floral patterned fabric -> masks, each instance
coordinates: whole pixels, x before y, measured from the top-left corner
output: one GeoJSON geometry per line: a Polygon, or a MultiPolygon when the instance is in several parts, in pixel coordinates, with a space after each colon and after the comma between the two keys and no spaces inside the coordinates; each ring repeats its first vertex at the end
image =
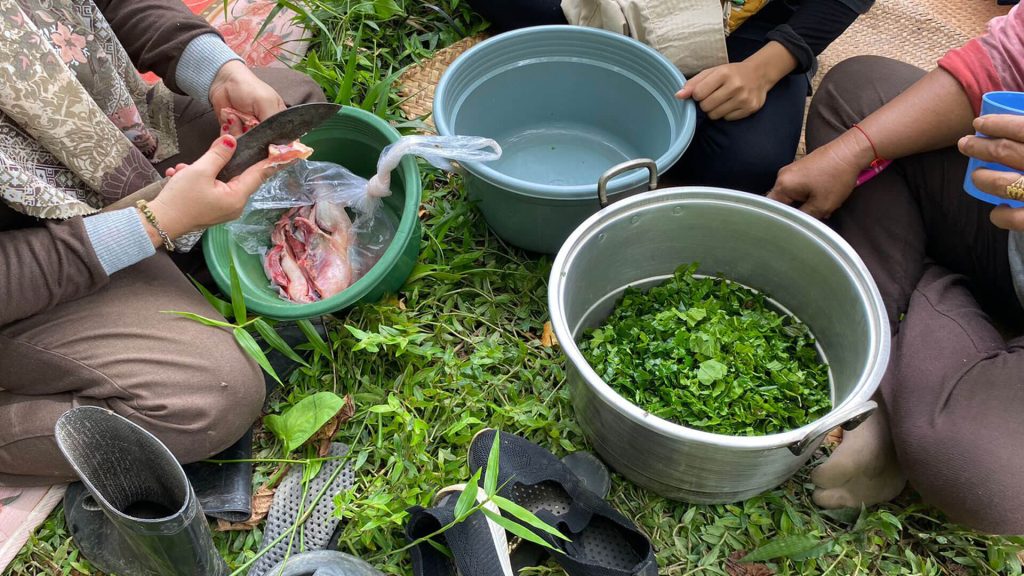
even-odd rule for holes
{"type": "Polygon", "coordinates": [[[0,198],[15,210],[35,217],[60,219],[90,213],[160,178],[151,164],[178,152],[170,93],[161,83],[150,88],[135,72],[127,55],[93,0],[0,0],[0,198]]]}
{"type": "MultiPolygon", "coordinates": [[[[257,38],[260,29],[277,4],[276,0],[229,0],[226,12],[223,0],[184,0],[185,5],[194,13],[202,16],[224,37],[225,43],[251,67],[290,67],[299,62],[305,55],[310,35],[307,30],[293,21],[295,13],[288,9],[282,9],[257,38]]],[[[152,83],[158,79],[151,73],[142,77],[152,83]]]]}

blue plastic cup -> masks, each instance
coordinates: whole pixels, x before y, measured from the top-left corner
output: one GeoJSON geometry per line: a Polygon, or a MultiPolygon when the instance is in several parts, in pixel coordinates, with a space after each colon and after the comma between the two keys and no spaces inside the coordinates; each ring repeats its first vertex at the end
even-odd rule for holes
{"type": "MultiPolygon", "coordinates": [[[[1016,208],[1024,207],[1024,202],[1011,200],[1003,197],[986,193],[978,189],[972,181],[972,174],[979,168],[983,168],[1001,171],[1016,172],[1018,171],[1001,164],[981,161],[975,158],[970,158],[964,182],[964,190],[974,197],[994,205],[1006,205],[1016,208]]],[[[1024,115],[1024,92],[997,91],[986,93],[982,98],[981,115],[998,114],[1024,115]]],[[[980,138],[985,134],[977,133],[980,138]]]]}

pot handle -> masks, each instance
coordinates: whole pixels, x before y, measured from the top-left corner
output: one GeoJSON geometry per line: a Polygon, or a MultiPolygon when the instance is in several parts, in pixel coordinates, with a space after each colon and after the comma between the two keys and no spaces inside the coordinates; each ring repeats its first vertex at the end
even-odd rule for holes
{"type": "Polygon", "coordinates": [[[788,445],[788,449],[796,456],[801,456],[814,441],[839,425],[845,430],[852,430],[865,421],[879,407],[875,401],[871,400],[846,410],[825,416],[803,439],[788,445]]]}
{"type": "Polygon", "coordinates": [[[647,168],[649,173],[648,191],[656,188],[658,183],[658,170],[655,161],[650,159],[636,159],[621,163],[610,168],[600,176],[598,183],[598,198],[601,208],[607,207],[609,203],[607,195],[607,185],[613,178],[623,173],[642,168],[647,168]]]}

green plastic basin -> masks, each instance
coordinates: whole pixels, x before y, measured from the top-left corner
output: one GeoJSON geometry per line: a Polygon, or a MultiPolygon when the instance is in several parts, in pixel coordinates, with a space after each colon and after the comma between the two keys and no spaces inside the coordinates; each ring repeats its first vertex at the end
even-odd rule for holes
{"type": "MultiPolygon", "coordinates": [[[[223,293],[230,294],[230,263],[234,258],[248,310],[253,313],[279,320],[291,320],[315,317],[344,310],[358,303],[376,301],[386,294],[396,292],[410,275],[418,257],[422,231],[418,216],[421,199],[421,182],[415,158],[406,157],[392,176],[392,195],[384,199],[385,208],[393,212],[399,221],[395,238],[376,265],[366,274],[342,293],[315,303],[299,304],[283,300],[267,279],[259,256],[249,254],[232,240],[223,224],[209,229],[204,236],[203,249],[207,264],[215,281],[223,293]]],[[[334,162],[365,178],[370,178],[376,171],[376,166],[381,150],[401,137],[399,133],[382,119],[362,110],[347,107],[302,138],[302,142],[316,149],[311,160],[334,162]]]]}

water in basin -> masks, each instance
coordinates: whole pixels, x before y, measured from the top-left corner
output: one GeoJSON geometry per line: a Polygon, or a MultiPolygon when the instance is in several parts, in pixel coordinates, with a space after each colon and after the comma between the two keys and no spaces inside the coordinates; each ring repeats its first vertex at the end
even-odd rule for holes
{"type": "Polygon", "coordinates": [[[501,159],[491,164],[495,170],[511,177],[538,184],[558,186],[595,185],[602,174],[616,164],[639,157],[637,153],[625,139],[613,135],[593,126],[564,122],[551,122],[546,124],[520,128],[497,139],[504,151],[501,159]]]}

